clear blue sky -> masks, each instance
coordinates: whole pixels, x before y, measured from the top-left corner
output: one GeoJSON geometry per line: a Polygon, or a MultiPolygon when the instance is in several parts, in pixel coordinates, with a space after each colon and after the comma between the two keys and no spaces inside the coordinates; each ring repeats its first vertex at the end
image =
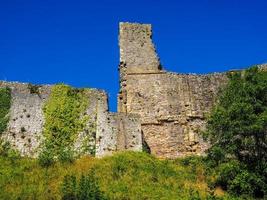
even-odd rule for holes
{"type": "Polygon", "coordinates": [[[10,81],[18,81],[42,84],[63,82],[76,87],[92,87],[106,90],[110,97],[111,110],[116,111],[116,98],[118,90],[118,65],[119,61],[118,38],[118,22],[123,21],[149,23],[153,24],[154,40],[164,68],[170,71],[182,72],[203,73],[218,71],[223,71],[233,68],[242,68],[257,63],[267,62],[267,0],[211,0],[207,1],[197,0],[193,1],[187,0],[182,1],[178,0],[84,0],[63,1],[55,0],[21,0],[17,1],[11,0],[0,0],[0,79],[10,81]]]}

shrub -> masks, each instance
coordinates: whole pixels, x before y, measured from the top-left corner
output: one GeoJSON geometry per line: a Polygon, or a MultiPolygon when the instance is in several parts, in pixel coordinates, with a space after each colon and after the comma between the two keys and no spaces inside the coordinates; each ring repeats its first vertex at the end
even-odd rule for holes
{"type": "Polygon", "coordinates": [[[11,92],[10,88],[4,87],[6,88],[0,88],[0,134],[4,132],[6,130],[9,119],[9,117],[8,115],[11,104],[11,92]]]}
{"type": "Polygon", "coordinates": [[[242,171],[242,169],[239,162],[235,160],[233,160],[226,163],[221,164],[218,168],[218,177],[216,181],[216,184],[220,186],[224,189],[228,189],[229,186],[231,181],[242,171]]]}
{"type": "Polygon", "coordinates": [[[12,162],[10,163],[14,163],[16,159],[17,160],[19,157],[20,159],[20,155],[16,150],[12,149],[12,148],[9,142],[5,141],[4,141],[0,139],[0,156],[2,156],[7,158],[12,162]]]}
{"type": "Polygon", "coordinates": [[[40,93],[39,88],[42,86],[38,85],[34,85],[30,83],[27,85],[27,86],[30,91],[31,94],[37,94],[39,97],[40,93]]]}
{"type": "Polygon", "coordinates": [[[51,148],[50,150],[49,148],[47,149],[43,149],[40,153],[38,157],[38,161],[41,166],[44,167],[48,167],[52,165],[54,162],[55,164],[55,157],[53,152],[51,148]]]}
{"type": "Polygon", "coordinates": [[[65,175],[62,185],[62,199],[65,200],[76,200],[77,198],[77,181],[75,176],[73,175],[67,175],[66,177],[65,175]]]}
{"type": "Polygon", "coordinates": [[[267,136],[266,132],[267,128],[267,71],[260,71],[256,65],[248,70],[228,74],[229,82],[219,95],[218,102],[214,107],[208,120],[207,127],[205,134],[211,143],[211,147],[208,152],[208,159],[210,164],[214,167],[219,166],[219,174],[217,182],[224,188],[239,195],[254,195],[264,197],[264,188],[267,183],[266,175],[264,171],[267,165],[267,136]]]}
{"type": "Polygon", "coordinates": [[[74,161],[74,153],[72,149],[70,148],[63,148],[65,149],[61,150],[58,156],[58,160],[63,163],[69,162],[70,163],[74,161]]]}
{"type": "Polygon", "coordinates": [[[226,157],[225,159],[225,154],[223,149],[222,148],[217,146],[214,146],[209,149],[208,148],[208,153],[206,159],[205,159],[207,164],[211,167],[213,167],[217,166],[224,161],[225,161],[226,157]]]}
{"type": "Polygon", "coordinates": [[[237,160],[232,160],[222,164],[218,167],[218,176],[216,180],[216,184],[228,190],[230,193],[241,196],[241,195],[246,196],[248,196],[263,197],[264,193],[265,190],[266,192],[266,185],[264,181],[263,177],[246,169],[244,165],[240,164],[237,160]]]}
{"type": "Polygon", "coordinates": [[[80,179],[77,181],[76,177],[73,175],[69,175],[65,176],[62,185],[61,189],[62,193],[62,199],[65,200],[83,200],[87,199],[94,200],[104,200],[105,198],[100,190],[99,186],[98,181],[95,177],[95,176],[92,170],[91,170],[89,174],[85,176],[86,175],[82,175],[80,179]]]}
{"type": "Polygon", "coordinates": [[[261,176],[257,175],[246,170],[242,170],[241,172],[237,174],[233,180],[230,180],[229,187],[229,191],[234,194],[251,196],[260,197],[261,197],[264,195],[264,191],[266,191],[266,186],[261,176]]]}
{"type": "Polygon", "coordinates": [[[243,73],[239,72],[229,74],[229,81],[227,85],[219,96],[218,103],[213,109],[209,118],[206,133],[211,142],[213,148],[210,150],[216,150],[220,149],[220,153],[224,153],[226,157],[234,157],[252,169],[256,167],[262,167],[267,160],[267,156],[265,152],[267,151],[267,137],[266,133],[267,125],[267,71],[259,71],[257,67],[252,67],[243,73]]]}

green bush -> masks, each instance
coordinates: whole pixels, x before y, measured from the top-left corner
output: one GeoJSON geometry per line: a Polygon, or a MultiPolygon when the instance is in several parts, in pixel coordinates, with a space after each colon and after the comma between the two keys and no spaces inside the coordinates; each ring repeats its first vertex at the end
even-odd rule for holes
{"type": "Polygon", "coordinates": [[[234,157],[252,169],[256,167],[262,167],[267,160],[267,154],[265,153],[267,150],[267,137],[266,133],[267,125],[267,72],[261,71],[256,67],[252,67],[244,72],[237,72],[229,74],[229,81],[227,85],[219,96],[217,104],[212,111],[208,121],[206,134],[211,142],[214,150],[221,149],[220,153],[224,153],[226,157],[234,157]]]}
{"type": "Polygon", "coordinates": [[[4,132],[6,130],[9,119],[9,117],[8,115],[11,104],[11,92],[10,88],[4,87],[6,88],[0,88],[0,134],[4,132]]]}
{"type": "Polygon", "coordinates": [[[60,154],[58,156],[58,160],[63,163],[69,162],[70,163],[74,161],[74,151],[70,148],[64,148],[61,152],[60,150],[60,154]]]}
{"type": "Polygon", "coordinates": [[[39,88],[42,86],[38,85],[34,85],[30,83],[27,85],[27,86],[30,91],[31,94],[37,94],[39,97],[40,93],[39,88]]]}
{"type": "Polygon", "coordinates": [[[179,159],[181,164],[183,164],[185,166],[193,166],[202,165],[203,163],[203,158],[199,156],[187,156],[187,157],[180,159],[179,159]]]}
{"type": "Polygon", "coordinates": [[[225,161],[226,157],[225,159],[225,153],[223,149],[222,148],[215,145],[216,146],[214,146],[209,149],[208,148],[208,153],[206,159],[205,159],[207,164],[211,167],[213,167],[217,166],[221,163],[225,161]]]}
{"type": "Polygon", "coordinates": [[[0,141],[0,156],[7,158],[10,162],[10,163],[13,167],[14,164],[15,166],[16,160],[20,158],[20,156],[19,152],[13,149],[12,148],[9,142],[3,141],[1,138],[0,141]]]}
{"type": "Polygon", "coordinates": [[[77,181],[75,176],[73,175],[67,175],[66,177],[65,175],[62,185],[62,199],[65,200],[73,200],[77,199],[77,181]]]}
{"type": "Polygon", "coordinates": [[[224,189],[227,190],[232,180],[242,171],[242,167],[241,167],[239,162],[235,160],[234,160],[221,164],[218,168],[218,177],[216,181],[216,184],[220,186],[224,189]]]}
{"type": "Polygon", "coordinates": [[[252,173],[246,170],[242,170],[241,172],[237,174],[235,178],[232,180],[230,180],[229,187],[229,192],[234,193],[232,194],[245,195],[250,196],[261,197],[264,195],[264,191],[267,189],[262,177],[254,173],[252,173]]]}
{"type": "Polygon", "coordinates": [[[93,200],[104,200],[105,198],[100,190],[98,181],[95,177],[95,175],[92,170],[88,175],[82,175],[80,179],[77,181],[76,177],[73,175],[69,175],[65,176],[61,187],[62,195],[62,199],[65,200],[84,200],[88,199],[93,200]]]}
{"type": "Polygon", "coordinates": [[[242,196],[246,196],[263,197],[264,193],[267,189],[263,177],[257,174],[246,169],[244,165],[240,164],[237,160],[232,160],[227,162],[220,165],[219,164],[218,171],[218,176],[215,184],[222,187],[226,190],[235,195],[242,196]]]}
{"type": "Polygon", "coordinates": [[[244,195],[258,197],[264,197],[264,193],[267,191],[265,187],[267,180],[265,171],[267,164],[267,136],[266,132],[267,128],[267,71],[261,71],[255,66],[245,71],[241,71],[228,74],[229,81],[225,88],[221,90],[217,103],[212,110],[207,122],[207,128],[205,135],[211,143],[211,147],[208,151],[207,159],[210,166],[214,167],[218,166],[219,172],[217,183],[225,189],[238,195],[244,195]]]}
{"type": "Polygon", "coordinates": [[[93,167],[100,186],[105,195],[109,199],[133,199],[131,200],[140,199],[175,199],[178,197],[181,199],[191,199],[190,195],[194,193],[195,197],[198,198],[204,199],[205,195],[202,190],[200,191],[197,179],[197,174],[194,174],[189,167],[185,167],[179,164],[179,161],[159,160],[146,153],[125,152],[116,154],[111,157],[107,157],[102,159],[93,167]]]}
{"type": "Polygon", "coordinates": [[[48,167],[52,165],[54,162],[55,164],[55,159],[53,150],[48,148],[47,149],[43,149],[40,153],[38,157],[38,161],[40,165],[44,167],[48,167]]]}

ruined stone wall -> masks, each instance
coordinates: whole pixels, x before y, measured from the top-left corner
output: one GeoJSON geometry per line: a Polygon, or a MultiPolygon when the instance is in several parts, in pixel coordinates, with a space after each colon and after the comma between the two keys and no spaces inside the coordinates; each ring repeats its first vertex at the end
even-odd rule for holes
{"type": "Polygon", "coordinates": [[[205,127],[205,117],[214,103],[216,95],[220,87],[228,81],[225,73],[218,73],[205,75],[181,74],[170,73],[161,69],[158,57],[152,42],[152,34],[151,25],[121,23],[120,26],[120,77],[121,85],[120,92],[118,96],[118,108],[119,112],[139,114],[141,117],[141,128],[146,142],[150,148],[151,152],[159,157],[172,158],[178,157],[190,154],[203,154],[209,145],[203,141],[200,133],[205,127]]]}
{"type": "Polygon", "coordinates": [[[27,155],[31,156],[35,156],[39,145],[42,138],[42,129],[44,122],[44,117],[42,112],[42,108],[45,101],[48,97],[50,93],[50,86],[46,85],[39,88],[39,94],[31,94],[27,84],[11,82],[0,82],[0,87],[9,87],[11,90],[12,101],[9,116],[10,120],[6,132],[1,135],[4,140],[9,141],[12,146],[20,152],[23,156],[27,155]]]}
{"type": "Polygon", "coordinates": [[[136,74],[127,76],[127,84],[125,88],[127,92],[126,96],[127,100],[125,105],[127,113],[136,113],[140,114],[143,134],[146,141],[151,149],[152,153],[160,157],[166,157],[171,158],[191,154],[202,154],[208,146],[199,135],[205,126],[205,116],[212,106],[215,100],[216,95],[220,87],[225,83],[227,79],[225,74],[195,75],[187,75],[168,73],[161,73],[159,74],[136,74]]]}
{"type": "Polygon", "coordinates": [[[141,124],[140,121],[139,116],[132,114],[128,115],[123,113],[118,114],[116,113],[109,113],[100,120],[98,120],[99,123],[96,140],[97,142],[97,155],[102,156],[107,155],[111,155],[113,152],[127,150],[139,151],[142,150],[141,124]]]}
{"type": "MultiPolygon", "coordinates": [[[[88,107],[85,114],[89,117],[85,130],[78,134],[77,139],[74,145],[76,151],[82,153],[83,153],[83,145],[95,145],[96,149],[96,156],[101,156],[109,154],[114,151],[130,149],[139,151],[142,149],[141,132],[140,124],[138,116],[133,115],[113,114],[108,112],[107,96],[105,92],[91,88],[88,92],[88,107]],[[94,136],[93,138],[87,138],[94,136]]],[[[25,83],[9,82],[0,82],[0,87],[10,87],[12,99],[9,115],[10,120],[6,131],[0,135],[2,139],[9,142],[13,148],[19,151],[21,155],[26,156],[36,157],[40,151],[41,144],[43,140],[43,128],[45,121],[43,111],[44,104],[50,95],[52,85],[44,85],[38,86],[38,92],[34,93],[30,90],[29,85],[25,83]]]]}
{"type": "MultiPolygon", "coordinates": [[[[88,122],[84,130],[80,132],[74,145],[77,152],[83,153],[83,145],[94,145],[96,156],[100,157],[105,155],[109,155],[116,151],[128,150],[142,151],[142,143],[147,143],[152,153],[159,157],[174,158],[192,154],[203,154],[208,147],[201,137],[201,132],[205,127],[205,117],[216,100],[219,89],[228,82],[226,73],[218,73],[203,75],[170,73],[163,70],[152,40],[152,29],[150,24],[120,23],[119,37],[120,55],[120,91],[118,95],[118,113],[110,113],[108,109],[107,96],[105,92],[95,89],[87,90],[89,105],[85,113],[89,118],[88,122]]],[[[31,91],[28,84],[11,82],[0,82],[0,87],[11,87],[12,102],[9,114],[10,120],[6,131],[0,135],[3,140],[7,141],[24,156],[37,156],[43,139],[43,128],[45,121],[43,111],[43,107],[50,95],[52,85],[43,85],[38,87],[38,93],[31,91]]],[[[260,65],[261,70],[267,70],[267,65],[260,65]]]]}

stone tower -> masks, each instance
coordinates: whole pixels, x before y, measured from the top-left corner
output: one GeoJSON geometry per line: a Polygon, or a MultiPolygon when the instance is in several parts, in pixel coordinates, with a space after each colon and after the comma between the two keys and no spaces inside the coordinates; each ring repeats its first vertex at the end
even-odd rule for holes
{"type": "Polygon", "coordinates": [[[203,154],[209,145],[203,141],[200,132],[205,128],[205,114],[208,113],[214,102],[217,92],[221,86],[227,82],[226,73],[218,73],[205,75],[185,74],[179,74],[167,72],[161,69],[161,64],[152,41],[152,34],[151,25],[147,24],[127,23],[120,23],[119,37],[120,55],[120,63],[119,67],[120,73],[120,92],[118,96],[118,111],[123,113],[132,114],[139,114],[141,118],[141,127],[144,139],[150,148],[151,153],[159,157],[172,158],[183,156],[190,154],[203,154]]]}
{"type": "Polygon", "coordinates": [[[151,39],[152,37],[152,28],[150,24],[125,23],[119,23],[119,35],[120,57],[120,63],[119,67],[120,73],[120,93],[118,99],[118,112],[127,112],[125,105],[127,100],[125,98],[127,97],[125,88],[126,86],[126,80],[127,80],[126,76],[137,74],[148,74],[159,73],[161,69],[160,61],[155,50],[154,44],[151,39]]]}

